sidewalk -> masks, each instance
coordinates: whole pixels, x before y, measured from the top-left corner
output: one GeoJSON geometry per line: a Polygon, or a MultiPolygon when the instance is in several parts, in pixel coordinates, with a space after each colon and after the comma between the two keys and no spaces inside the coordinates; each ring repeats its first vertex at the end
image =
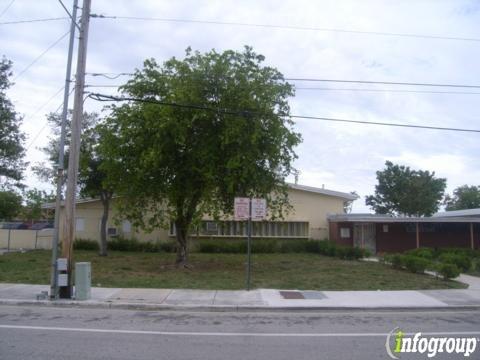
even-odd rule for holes
{"type": "Polygon", "coordinates": [[[49,285],[0,284],[0,304],[21,305],[65,306],[77,306],[115,308],[129,308],[159,310],[201,310],[224,311],[255,310],[316,310],[339,309],[432,309],[480,308],[480,278],[466,275],[462,275],[458,280],[469,284],[469,288],[460,290],[382,291],[309,291],[262,289],[246,291],[166,289],[108,288],[92,288],[92,296],[90,300],[83,301],[67,300],[62,299],[57,301],[43,300],[37,300],[37,295],[44,291],[49,291],[49,285]]]}

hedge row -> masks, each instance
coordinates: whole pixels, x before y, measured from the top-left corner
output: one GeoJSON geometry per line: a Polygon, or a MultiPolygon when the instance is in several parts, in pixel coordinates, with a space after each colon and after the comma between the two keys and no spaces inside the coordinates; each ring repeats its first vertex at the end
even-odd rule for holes
{"type": "Polygon", "coordinates": [[[475,267],[480,271],[480,252],[475,250],[460,248],[446,248],[440,249],[420,248],[405,252],[404,254],[391,254],[383,256],[383,261],[390,264],[395,268],[400,269],[404,268],[415,273],[422,273],[427,269],[435,271],[445,279],[451,279],[459,276],[461,272],[467,272],[475,267]]]}
{"type": "MultiPolygon", "coordinates": [[[[340,246],[332,242],[326,240],[322,241],[302,239],[283,240],[265,239],[252,239],[252,253],[315,253],[347,260],[359,259],[370,255],[368,251],[361,248],[340,246]]],[[[141,242],[135,239],[127,239],[119,237],[108,241],[108,249],[115,251],[146,252],[175,252],[176,248],[176,244],[172,241],[166,242],[141,242]]],[[[192,250],[201,253],[219,253],[242,254],[246,253],[247,249],[247,245],[246,241],[234,240],[200,240],[192,243],[193,247],[192,250]]],[[[97,241],[84,239],[77,239],[74,243],[74,248],[78,250],[99,250],[99,245],[97,241]]]]}

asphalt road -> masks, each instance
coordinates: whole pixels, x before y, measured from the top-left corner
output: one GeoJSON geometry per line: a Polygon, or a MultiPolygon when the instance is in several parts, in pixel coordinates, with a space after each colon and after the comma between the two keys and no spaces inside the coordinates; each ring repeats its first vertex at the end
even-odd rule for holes
{"type": "MultiPolygon", "coordinates": [[[[436,333],[436,337],[480,337],[480,313],[476,311],[338,312],[276,312],[272,313],[256,312],[249,313],[209,312],[169,312],[102,309],[0,306],[0,360],[37,359],[126,359],[130,360],[155,359],[198,359],[213,360],[258,359],[389,359],[385,345],[387,334],[397,327],[408,333],[436,333]]],[[[443,354],[436,355],[435,359],[468,359],[460,354],[443,354]]],[[[425,354],[401,354],[400,359],[429,359],[425,354]]],[[[476,351],[470,355],[469,359],[480,359],[480,343],[476,343],[476,351]]]]}

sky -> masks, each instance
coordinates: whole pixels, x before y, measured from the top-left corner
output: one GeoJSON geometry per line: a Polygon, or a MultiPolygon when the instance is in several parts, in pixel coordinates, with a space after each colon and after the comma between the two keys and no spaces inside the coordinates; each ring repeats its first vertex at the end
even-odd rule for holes
{"type": "MultiPolygon", "coordinates": [[[[480,85],[480,1],[444,0],[365,1],[261,0],[252,1],[178,0],[92,0],[92,13],[115,16],[160,18],[164,21],[91,18],[87,60],[87,73],[129,73],[140,67],[145,59],[154,58],[160,63],[174,56],[181,58],[187,47],[204,52],[214,49],[221,52],[228,49],[241,50],[247,44],[266,57],[265,64],[275,67],[288,78],[301,78],[447,84],[480,85]],[[172,20],[188,20],[273,25],[282,27],[270,27],[206,24],[172,20]],[[425,35],[428,37],[382,35],[377,33],[425,35]],[[448,37],[457,39],[439,39],[433,37],[448,37]]],[[[416,169],[435,171],[436,176],[447,179],[447,193],[464,184],[480,185],[478,159],[480,134],[296,119],[295,130],[301,133],[304,141],[295,149],[299,159],[293,164],[300,172],[298,183],[345,192],[356,191],[361,197],[353,205],[353,212],[370,212],[364,201],[366,195],[373,194],[377,171],[383,169],[386,160],[416,169]]],[[[33,165],[46,159],[38,148],[46,144],[50,135],[45,114],[56,110],[62,105],[68,42],[68,35],[51,48],[69,29],[69,19],[19,24],[1,24],[6,22],[67,16],[58,0],[0,0],[0,53],[13,62],[13,85],[7,92],[17,112],[23,116],[22,130],[27,134],[27,161],[33,165]],[[48,51],[30,66],[49,47],[48,51]]],[[[476,129],[480,129],[480,88],[462,88],[295,81],[296,95],[290,99],[291,114],[365,121],[476,129]]],[[[86,85],[120,85],[128,79],[124,76],[112,79],[87,75],[86,85]]],[[[53,191],[53,186],[40,182],[29,169],[25,183],[30,186],[53,191]]],[[[84,105],[86,111],[101,111],[102,105],[88,98],[84,105]]],[[[110,94],[116,93],[115,87],[85,89],[110,94]]],[[[65,7],[71,9],[72,1],[64,0],[65,7]]]]}

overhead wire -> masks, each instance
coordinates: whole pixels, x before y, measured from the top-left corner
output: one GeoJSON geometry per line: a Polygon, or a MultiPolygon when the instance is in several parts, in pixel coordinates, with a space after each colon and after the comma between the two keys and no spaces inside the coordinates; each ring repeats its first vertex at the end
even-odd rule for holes
{"type": "MultiPolygon", "coordinates": [[[[96,93],[89,93],[89,97],[96,101],[117,102],[131,101],[138,102],[149,103],[180,108],[211,111],[230,115],[247,116],[258,115],[258,113],[250,110],[242,110],[242,111],[220,108],[207,107],[207,106],[191,104],[182,104],[171,102],[165,102],[154,99],[147,99],[128,97],[121,97],[96,93]]],[[[435,126],[421,125],[398,123],[392,123],[372,121],[366,121],[315,116],[311,116],[286,114],[282,116],[300,119],[318,120],[325,121],[371,125],[387,126],[409,128],[434,130],[463,132],[480,133],[480,129],[471,129],[435,126]]]]}
{"type": "MultiPolygon", "coordinates": [[[[374,85],[384,85],[407,86],[437,87],[467,88],[476,88],[480,89],[480,85],[474,84],[466,84],[444,83],[434,83],[412,82],[404,82],[382,81],[362,80],[340,79],[314,78],[288,77],[283,78],[285,81],[300,82],[321,82],[344,83],[354,83],[374,85]]],[[[97,76],[102,76],[109,79],[116,79],[122,76],[133,76],[134,73],[123,72],[119,73],[102,73],[96,72],[94,73],[86,73],[86,75],[97,76]]]]}
{"type": "MultiPolygon", "coordinates": [[[[26,148],[27,152],[28,151],[48,125],[48,121],[42,127],[36,134],[26,148]]],[[[55,97],[62,91],[64,90],[64,87],[63,87],[43,105],[32,115],[31,116],[35,115],[44,107],[55,97]]],[[[63,101],[58,107],[53,113],[53,114],[57,114],[63,106],[63,101]]],[[[75,88],[72,88],[69,94],[70,96],[75,89],[75,88]]]]}
{"type": "MultiPolygon", "coordinates": [[[[438,91],[410,90],[388,89],[378,89],[356,88],[341,88],[319,87],[299,87],[295,86],[294,90],[319,91],[339,91],[362,92],[392,93],[413,93],[436,94],[446,94],[469,95],[480,95],[480,92],[458,91],[438,91]]],[[[88,84],[84,87],[93,88],[119,88],[125,84],[88,84]]]]}
{"type": "Polygon", "coordinates": [[[222,25],[264,28],[281,29],[294,30],[309,31],[328,32],[343,33],[358,34],[378,36],[388,36],[412,38],[418,38],[444,40],[446,40],[480,42],[480,38],[476,38],[455,36],[428,35],[422,34],[387,32],[371,31],[353,30],[333,28],[313,27],[290,25],[266,24],[222,21],[212,20],[181,19],[175,18],[144,17],[128,16],[106,15],[100,14],[91,14],[91,18],[106,19],[116,19],[123,20],[146,21],[170,22],[181,23],[191,23],[213,25],[222,25]]]}
{"type": "Polygon", "coordinates": [[[68,35],[69,35],[70,31],[68,31],[64,34],[53,43],[45,50],[39,55],[21,71],[17,74],[13,80],[14,81],[18,79],[21,76],[27,71],[38,61],[47,53],[59,43],[68,35]]]}
{"type": "Polygon", "coordinates": [[[6,13],[13,4],[15,1],[16,0],[11,0],[11,2],[4,8],[0,14],[0,18],[6,13]]]}
{"type": "Polygon", "coordinates": [[[14,21],[0,22],[0,25],[8,25],[21,24],[28,23],[45,22],[63,20],[67,20],[70,18],[66,17],[56,17],[54,18],[46,18],[34,19],[20,20],[14,21]]]}

